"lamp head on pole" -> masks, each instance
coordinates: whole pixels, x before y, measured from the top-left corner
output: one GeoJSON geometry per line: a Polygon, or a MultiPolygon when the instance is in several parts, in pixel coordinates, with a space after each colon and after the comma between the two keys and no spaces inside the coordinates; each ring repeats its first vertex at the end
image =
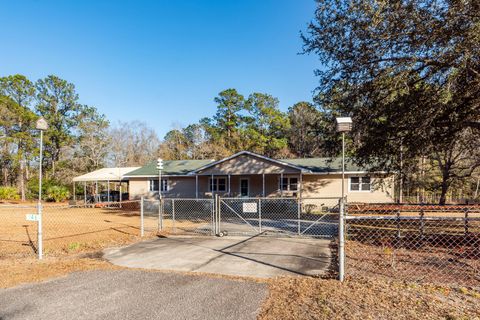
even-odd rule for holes
{"type": "Polygon", "coordinates": [[[48,124],[44,117],[40,117],[36,122],[36,129],[39,130],[44,131],[48,129],[48,124]]]}
{"type": "Polygon", "coordinates": [[[158,158],[157,161],[157,170],[163,170],[163,160],[160,158],[158,158]]]}
{"type": "Polygon", "coordinates": [[[339,132],[348,132],[352,130],[352,121],[351,117],[337,117],[336,120],[336,131],[339,132]]]}

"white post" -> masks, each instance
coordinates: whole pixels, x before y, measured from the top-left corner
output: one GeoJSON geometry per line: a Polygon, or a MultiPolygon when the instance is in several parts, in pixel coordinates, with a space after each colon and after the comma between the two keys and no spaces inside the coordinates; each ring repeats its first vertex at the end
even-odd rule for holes
{"type": "Polygon", "coordinates": [[[140,210],[141,216],[140,214],[141,220],[141,237],[145,236],[144,235],[144,198],[145,197],[141,196],[140,210]]]}
{"type": "Polygon", "coordinates": [[[301,223],[302,197],[302,172],[300,172],[299,180],[297,186],[299,196],[298,199],[298,210],[297,208],[298,214],[298,219],[297,232],[299,236],[301,233],[301,223]]]}
{"type": "Polygon", "coordinates": [[[195,193],[196,195],[196,199],[198,199],[198,175],[195,176],[196,180],[195,182],[196,184],[196,189],[195,193]]]}
{"type": "Polygon", "coordinates": [[[94,201],[96,204],[98,197],[98,181],[95,181],[95,194],[94,201]]]}
{"type": "Polygon", "coordinates": [[[75,184],[75,180],[73,183],[73,199],[75,203],[76,201],[76,195],[75,184]]]}
{"type": "Polygon", "coordinates": [[[162,230],[163,230],[163,210],[162,201],[161,184],[161,178],[162,172],[160,168],[159,171],[159,187],[158,185],[159,191],[158,189],[159,195],[159,229],[162,230]]]}
{"type": "Polygon", "coordinates": [[[339,230],[338,234],[339,240],[339,248],[338,252],[339,266],[339,280],[343,282],[344,281],[345,265],[345,251],[344,247],[345,245],[344,226],[344,222],[345,216],[344,212],[345,208],[344,198],[341,198],[339,204],[339,230]]]}
{"type": "Polygon", "coordinates": [[[344,199],[344,194],[345,174],[345,134],[346,133],[342,132],[342,187],[341,198],[344,199]]]}
{"type": "Polygon", "coordinates": [[[110,183],[108,179],[107,182],[107,202],[110,202],[110,183]]]}
{"type": "Polygon", "coordinates": [[[86,206],[87,202],[87,198],[86,200],[87,194],[87,185],[85,180],[84,183],[84,205],[86,206]]]}
{"type": "Polygon", "coordinates": [[[279,183],[280,189],[280,195],[282,198],[283,194],[283,171],[280,176],[280,185],[279,183]]]}
{"type": "Polygon", "coordinates": [[[229,173],[228,178],[228,195],[230,198],[231,194],[230,194],[231,192],[231,176],[229,173]]]}
{"type": "Polygon", "coordinates": [[[119,189],[119,206],[121,209],[122,205],[122,185],[120,180],[119,189]]]}
{"type": "Polygon", "coordinates": [[[42,195],[42,174],[43,152],[43,130],[40,130],[40,148],[39,171],[39,193],[37,206],[38,222],[38,258],[41,259],[43,258],[43,239],[42,210],[42,205],[41,201],[42,195]]]}
{"type": "Polygon", "coordinates": [[[262,177],[262,196],[265,197],[265,175],[263,172],[262,177]]]}

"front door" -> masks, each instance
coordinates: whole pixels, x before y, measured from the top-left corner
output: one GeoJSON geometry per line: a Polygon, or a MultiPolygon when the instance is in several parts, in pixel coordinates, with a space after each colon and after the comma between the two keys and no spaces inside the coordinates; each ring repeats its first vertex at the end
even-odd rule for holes
{"type": "Polygon", "coordinates": [[[241,178],[240,181],[240,196],[243,197],[248,197],[249,195],[249,180],[246,178],[241,178]]]}

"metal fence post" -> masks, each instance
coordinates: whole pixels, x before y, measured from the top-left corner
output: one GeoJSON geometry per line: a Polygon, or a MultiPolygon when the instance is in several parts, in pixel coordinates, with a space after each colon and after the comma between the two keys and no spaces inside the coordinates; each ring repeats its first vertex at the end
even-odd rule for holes
{"type": "Polygon", "coordinates": [[[424,230],[425,224],[424,215],[424,211],[422,208],[420,211],[420,237],[423,241],[424,235],[424,230]]]}
{"type": "Polygon", "coordinates": [[[464,234],[467,235],[468,235],[469,231],[469,222],[468,220],[469,210],[470,209],[466,208],[464,210],[464,234]]]}
{"type": "Polygon", "coordinates": [[[158,202],[159,202],[158,211],[158,229],[159,231],[163,231],[163,203],[162,205],[163,200],[161,199],[159,199],[158,202]]]}
{"type": "Polygon", "coordinates": [[[396,212],[396,218],[397,222],[396,220],[397,228],[397,238],[399,239],[401,238],[401,234],[400,219],[400,210],[399,208],[396,212]]]}
{"type": "Polygon", "coordinates": [[[176,233],[175,220],[175,199],[170,200],[172,201],[172,223],[173,233],[176,233]]]}
{"type": "Polygon", "coordinates": [[[345,246],[344,223],[345,216],[344,213],[344,200],[342,197],[339,202],[339,229],[338,233],[339,241],[338,254],[339,270],[339,279],[342,283],[344,280],[345,274],[345,250],[344,246],[345,246]]]}
{"type": "Polygon", "coordinates": [[[217,235],[220,235],[221,231],[220,221],[221,213],[221,199],[219,195],[218,194],[216,195],[217,199],[217,222],[216,220],[217,226],[217,235]]]}
{"type": "Polygon", "coordinates": [[[145,236],[144,235],[144,198],[142,195],[140,202],[140,213],[141,231],[141,237],[145,236]]]}
{"type": "Polygon", "coordinates": [[[298,199],[297,210],[297,232],[299,236],[301,233],[301,202],[301,198],[298,199]]]}
{"type": "Polygon", "coordinates": [[[43,211],[42,204],[39,200],[37,209],[38,213],[38,217],[37,215],[38,221],[38,243],[37,247],[38,251],[38,258],[41,259],[43,258],[43,211]]]}
{"type": "Polygon", "coordinates": [[[262,203],[261,202],[261,198],[259,198],[258,201],[258,205],[259,221],[259,231],[261,234],[262,230],[262,211],[261,207],[262,203]]]}

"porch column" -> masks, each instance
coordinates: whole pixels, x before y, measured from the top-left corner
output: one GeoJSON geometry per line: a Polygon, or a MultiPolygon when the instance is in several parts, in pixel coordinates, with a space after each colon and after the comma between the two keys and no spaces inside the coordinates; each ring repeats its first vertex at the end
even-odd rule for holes
{"type": "Polygon", "coordinates": [[[303,176],[301,171],[300,173],[299,180],[299,184],[298,188],[299,192],[299,196],[300,200],[302,199],[302,195],[303,183],[303,176]]]}
{"type": "Polygon", "coordinates": [[[280,175],[280,181],[279,185],[280,189],[280,195],[282,198],[283,194],[283,171],[280,175]]]}
{"type": "Polygon", "coordinates": [[[76,195],[75,184],[76,184],[74,180],[73,185],[73,200],[76,201],[76,195]]]}
{"type": "Polygon", "coordinates": [[[211,174],[211,178],[210,187],[212,195],[212,199],[214,196],[214,189],[213,187],[214,183],[213,178],[214,180],[214,176],[215,175],[211,174]]]}
{"type": "Polygon", "coordinates": [[[265,197],[265,175],[266,174],[262,173],[262,196],[265,197]]]}
{"type": "Polygon", "coordinates": [[[84,204],[85,206],[87,202],[85,201],[87,201],[86,196],[87,198],[87,188],[86,181],[84,181],[84,204]]]}
{"type": "Polygon", "coordinates": [[[98,181],[95,181],[95,195],[94,200],[95,198],[94,202],[97,202],[98,192],[98,181]]]}
{"type": "Polygon", "coordinates": [[[228,178],[228,195],[230,198],[231,194],[231,176],[229,173],[228,178]]]}
{"type": "Polygon", "coordinates": [[[196,174],[195,176],[195,180],[196,186],[195,185],[196,190],[195,188],[196,199],[198,199],[198,174],[196,174]]]}
{"type": "Polygon", "coordinates": [[[108,179],[107,182],[107,202],[110,202],[110,183],[108,179]]]}

